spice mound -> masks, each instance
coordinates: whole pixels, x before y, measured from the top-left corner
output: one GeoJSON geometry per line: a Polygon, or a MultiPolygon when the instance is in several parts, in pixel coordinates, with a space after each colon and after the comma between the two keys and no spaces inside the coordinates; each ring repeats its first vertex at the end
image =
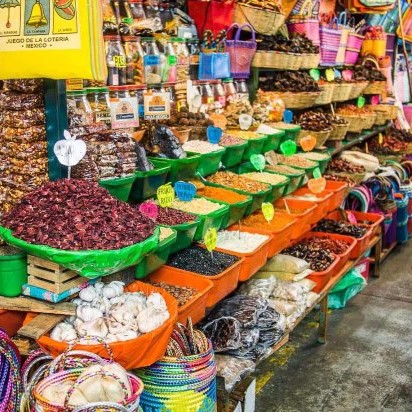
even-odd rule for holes
{"type": "Polygon", "coordinates": [[[123,248],[143,241],[153,234],[156,224],[128,205],[110,196],[107,191],[93,182],[82,180],[71,180],[64,179],[47,183],[39,189],[30,193],[10,212],[3,217],[2,225],[12,230],[14,236],[29,243],[45,245],[64,250],[109,250],[123,248]]]}
{"type": "Polygon", "coordinates": [[[236,256],[230,255],[225,253],[214,251],[212,256],[210,252],[205,249],[198,246],[193,246],[175,254],[168,260],[167,265],[180,269],[189,271],[208,276],[214,276],[221,273],[240,259],[236,256]]]}
{"type": "Polygon", "coordinates": [[[228,203],[233,204],[245,201],[251,198],[249,196],[240,194],[236,192],[226,189],[208,186],[202,186],[198,191],[199,195],[219,201],[228,203]]]}
{"type": "Polygon", "coordinates": [[[197,216],[176,209],[165,207],[166,208],[158,207],[158,215],[156,220],[158,224],[172,226],[181,224],[195,221],[197,218],[197,216]]]}
{"type": "Polygon", "coordinates": [[[240,190],[251,193],[256,193],[269,190],[271,187],[270,185],[253,180],[236,174],[232,172],[218,172],[206,179],[210,182],[220,184],[228,187],[240,190]]]}
{"type": "Polygon", "coordinates": [[[270,237],[268,236],[246,232],[228,231],[219,231],[217,239],[217,247],[239,253],[250,253],[254,251],[266,241],[270,237]]]}
{"type": "Polygon", "coordinates": [[[285,176],[276,174],[275,173],[257,172],[252,172],[250,173],[246,173],[245,176],[251,179],[262,182],[267,183],[272,185],[276,185],[287,182],[288,180],[285,176]]]}
{"type": "Polygon", "coordinates": [[[229,146],[240,145],[245,143],[243,139],[237,136],[235,136],[231,134],[226,134],[220,139],[219,144],[221,146],[225,146],[223,147],[229,146]]]}
{"type": "Polygon", "coordinates": [[[313,238],[302,240],[301,243],[307,245],[311,245],[319,249],[323,249],[335,254],[342,254],[346,252],[350,245],[348,241],[342,240],[334,239],[327,237],[313,237],[313,238]]]}
{"type": "Polygon", "coordinates": [[[225,205],[218,203],[213,202],[203,198],[195,198],[190,201],[182,201],[175,199],[172,204],[172,208],[187,212],[191,212],[197,214],[208,214],[216,211],[224,207],[225,205]]]}
{"type": "Polygon", "coordinates": [[[296,219],[288,215],[284,214],[276,214],[272,221],[268,223],[266,219],[260,211],[259,213],[255,213],[249,216],[242,220],[242,224],[249,227],[255,227],[265,229],[274,232],[280,232],[288,226],[296,221],[296,219]]]}
{"type": "Polygon", "coordinates": [[[222,149],[219,145],[199,140],[192,140],[187,142],[183,145],[183,149],[187,152],[193,152],[203,154],[210,153],[216,151],[222,150],[222,149]]]}

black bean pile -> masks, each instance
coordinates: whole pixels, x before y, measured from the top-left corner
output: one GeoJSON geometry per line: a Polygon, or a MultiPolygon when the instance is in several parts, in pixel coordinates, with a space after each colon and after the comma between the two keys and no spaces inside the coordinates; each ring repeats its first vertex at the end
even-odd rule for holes
{"type": "Polygon", "coordinates": [[[239,260],[239,257],[220,252],[214,251],[212,256],[210,252],[198,246],[193,246],[175,254],[168,260],[167,265],[177,268],[201,274],[207,276],[214,276],[222,272],[239,260]]]}
{"type": "Polygon", "coordinates": [[[338,221],[330,219],[322,219],[315,228],[314,231],[321,232],[332,233],[351,236],[356,238],[360,238],[364,236],[369,228],[358,225],[355,225],[343,220],[338,221]]]}

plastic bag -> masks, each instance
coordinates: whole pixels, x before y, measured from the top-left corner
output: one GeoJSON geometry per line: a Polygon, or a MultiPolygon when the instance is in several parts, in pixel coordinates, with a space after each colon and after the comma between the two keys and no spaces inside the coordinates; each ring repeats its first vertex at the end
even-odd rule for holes
{"type": "Polygon", "coordinates": [[[131,246],[115,250],[104,250],[72,251],[62,250],[43,245],[36,245],[28,243],[13,236],[11,230],[0,226],[0,237],[7,243],[17,247],[25,251],[29,254],[46,259],[78,272],[82,276],[92,278],[108,275],[134,265],[140,261],[141,257],[153,251],[158,246],[159,232],[159,228],[155,229],[154,234],[142,242],[131,246]]]}
{"type": "Polygon", "coordinates": [[[274,290],[272,294],[273,297],[286,300],[293,301],[297,302],[302,300],[305,292],[303,288],[297,283],[278,281],[274,290]]]}
{"type": "Polygon", "coordinates": [[[4,57],[0,66],[0,79],[42,78],[61,79],[81,78],[86,79],[105,80],[107,76],[102,30],[101,29],[103,23],[100,2],[95,0],[79,0],[69,3],[52,4],[53,8],[49,5],[44,11],[45,16],[40,16],[40,4],[35,15],[34,3],[27,0],[9,3],[10,21],[11,28],[6,30],[0,39],[0,52],[4,57]],[[28,21],[31,9],[33,8],[32,16],[35,20],[29,28],[28,21]]]}
{"type": "MultiPolygon", "coordinates": [[[[164,290],[142,282],[136,281],[126,287],[126,292],[142,292],[147,296],[154,292],[160,293],[166,302],[170,317],[159,327],[151,332],[143,334],[137,338],[124,341],[114,342],[109,344],[114,356],[114,360],[128,370],[147,366],[151,365],[163,357],[170,339],[175,324],[177,320],[177,302],[164,290]]],[[[65,342],[59,342],[52,339],[49,336],[45,335],[37,340],[38,345],[48,353],[55,357],[64,352],[69,345],[65,342]]],[[[103,357],[107,357],[107,352],[104,345],[76,345],[74,350],[81,350],[95,353],[103,357]]]]}
{"type": "Polygon", "coordinates": [[[259,271],[255,276],[255,277],[262,278],[267,278],[271,276],[273,276],[277,279],[284,281],[296,282],[302,280],[314,272],[310,269],[308,269],[296,274],[295,273],[285,272],[272,271],[268,272],[264,271],[259,271]]]}
{"type": "Polygon", "coordinates": [[[261,330],[258,345],[267,348],[269,348],[276,344],[284,335],[284,330],[283,330],[279,328],[271,328],[273,329],[265,330],[261,330]]]}
{"type": "Polygon", "coordinates": [[[246,329],[242,330],[241,335],[241,346],[236,350],[229,351],[230,355],[237,356],[243,357],[254,348],[257,344],[260,336],[260,332],[259,328],[254,328],[250,329],[246,329]]]}
{"type": "Polygon", "coordinates": [[[234,350],[240,348],[242,344],[241,339],[241,325],[239,321],[232,317],[222,317],[213,320],[205,324],[202,329],[206,336],[212,341],[213,347],[215,352],[222,352],[230,350],[234,350]]]}
{"type": "Polygon", "coordinates": [[[355,296],[364,289],[367,283],[365,279],[356,269],[351,269],[353,270],[348,271],[344,276],[330,292],[328,295],[328,307],[332,309],[339,309],[345,307],[348,301],[355,296]]]}
{"type": "Polygon", "coordinates": [[[316,282],[313,281],[309,279],[304,279],[294,283],[298,285],[301,287],[302,287],[303,291],[307,293],[311,291],[316,285],[316,282]]]}
{"type": "Polygon", "coordinates": [[[275,287],[276,283],[276,278],[273,276],[269,276],[266,278],[256,278],[254,277],[246,282],[242,284],[238,291],[238,295],[254,296],[263,298],[267,299],[273,291],[275,287]]]}
{"type": "Polygon", "coordinates": [[[281,319],[281,315],[273,308],[269,306],[268,306],[264,312],[260,314],[259,318],[258,319],[257,325],[260,330],[266,330],[275,328],[278,324],[278,323],[281,319]]]}
{"type": "Polygon", "coordinates": [[[23,111],[3,110],[0,114],[0,122],[3,126],[7,127],[22,128],[28,128],[34,126],[39,126],[45,124],[45,113],[43,108],[36,108],[32,109],[28,109],[23,111]]]}
{"type": "Polygon", "coordinates": [[[234,358],[233,356],[222,355],[218,354],[219,355],[215,355],[215,359],[217,367],[217,376],[224,378],[224,382],[226,391],[230,392],[234,388],[235,384],[241,380],[242,376],[253,372],[256,366],[255,362],[250,360],[234,358]]]}
{"type": "Polygon", "coordinates": [[[19,110],[24,110],[36,108],[40,108],[44,106],[43,94],[26,94],[18,93],[11,91],[0,91],[0,110],[7,110],[11,108],[16,111],[19,110]]]}
{"type": "Polygon", "coordinates": [[[267,271],[286,272],[298,274],[309,268],[309,263],[304,260],[287,255],[279,254],[269,260],[266,264],[262,269],[262,271],[267,271]]]}

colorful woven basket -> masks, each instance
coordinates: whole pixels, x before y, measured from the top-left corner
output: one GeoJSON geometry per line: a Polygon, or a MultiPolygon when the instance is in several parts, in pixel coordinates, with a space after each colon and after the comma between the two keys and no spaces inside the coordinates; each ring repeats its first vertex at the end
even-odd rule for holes
{"type": "Polygon", "coordinates": [[[141,406],[145,412],[175,411],[184,412],[198,411],[201,412],[214,412],[216,409],[216,366],[212,346],[209,341],[209,349],[205,352],[201,354],[177,358],[173,357],[165,357],[151,366],[146,368],[136,370],[135,373],[140,377],[144,384],[145,388],[141,397],[141,406]]]}

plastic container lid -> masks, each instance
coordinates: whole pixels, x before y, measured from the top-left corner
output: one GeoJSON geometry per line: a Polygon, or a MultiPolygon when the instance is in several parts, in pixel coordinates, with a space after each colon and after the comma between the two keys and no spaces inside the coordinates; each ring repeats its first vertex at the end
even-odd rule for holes
{"type": "Polygon", "coordinates": [[[109,92],[109,88],[107,87],[90,87],[85,89],[86,93],[107,93],[109,92]]]}

